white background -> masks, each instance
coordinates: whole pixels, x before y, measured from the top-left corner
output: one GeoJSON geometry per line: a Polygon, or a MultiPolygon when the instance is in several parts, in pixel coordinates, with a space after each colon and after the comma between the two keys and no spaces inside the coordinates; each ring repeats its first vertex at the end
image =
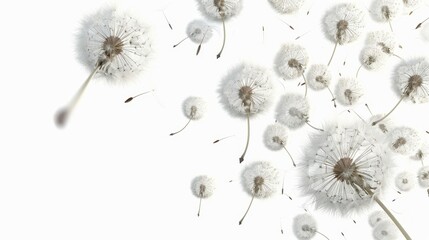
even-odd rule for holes
{"type": "MultiPolygon", "coordinates": [[[[82,19],[108,4],[104,1],[37,1],[13,1],[3,5],[0,16],[1,30],[1,63],[0,100],[1,104],[0,133],[0,239],[160,239],[175,238],[198,239],[295,239],[292,230],[292,218],[306,208],[317,218],[319,231],[334,239],[343,239],[341,232],[350,240],[372,239],[367,219],[373,209],[367,209],[357,216],[342,217],[314,209],[309,199],[300,196],[298,173],[284,152],[272,152],[263,145],[262,136],[266,126],[274,121],[275,104],[265,113],[253,119],[250,148],[244,163],[240,165],[238,159],[244,147],[246,132],[245,120],[231,117],[219,102],[218,88],[221,80],[231,68],[244,61],[262,65],[272,70],[275,55],[283,43],[296,42],[306,47],[310,56],[310,63],[327,63],[334,45],[322,33],[322,16],[336,1],[308,1],[299,13],[283,16],[276,13],[266,1],[243,0],[243,8],[239,15],[227,22],[227,41],[223,56],[219,60],[215,57],[221,45],[222,31],[220,22],[210,22],[215,31],[212,39],[203,46],[199,56],[195,56],[197,45],[189,41],[174,49],[173,45],[184,37],[187,24],[194,19],[205,18],[198,10],[197,2],[192,0],[171,1],[145,0],[116,2],[122,9],[130,9],[152,27],[155,53],[147,69],[136,81],[119,85],[108,84],[102,77],[91,82],[65,129],[58,129],[53,122],[54,113],[68,102],[89,74],[76,58],[76,36],[82,19]],[[237,225],[251,198],[241,189],[240,172],[247,163],[258,160],[271,161],[286,172],[285,190],[293,200],[279,194],[269,199],[255,201],[242,226],[237,225]],[[186,130],[170,138],[169,133],[179,129],[188,121],[182,111],[182,101],[189,96],[201,96],[211,104],[204,119],[192,122],[186,130]],[[191,194],[190,183],[199,174],[208,174],[217,180],[217,189],[212,198],[203,201],[201,217],[197,217],[198,199],[191,194]],[[154,94],[145,95],[127,104],[122,103],[127,97],[155,88],[154,94]],[[174,29],[169,29],[162,14],[163,8],[174,29]],[[231,135],[235,136],[213,145],[214,140],[231,135]],[[281,22],[280,18],[295,27],[294,32],[281,22]],[[293,39],[307,32],[298,42],[293,39]],[[262,25],[266,30],[263,38],[262,25]]],[[[398,195],[392,183],[389,190],[382,198],[415,240],[427,240],[427,217],[429,213],[429,198],[425,190],[417,185],[411,192],[398,195]]],[[[384,68],[376,72],[361,70],[359,78],[365,88],[365,96],[353,109],[366,119],[371,116],[363,104],[368,103],[374,113],[386,113],[398,100],[392,89],[392,72],[400,60],[392,57],[384,68]]],[[[404,47],[396,53],[405,59],[429,55],[429,42],[424,40],[422,32],[413,28],[428,15],[428,6],[423,6],[410,16],[405,15],[392,22],[399,43],[404,47]]],[[[339,117],[351,121],[360,121],[356,116],[347,112],[348,107],[340,106],[334,109],[327,91],[316,92],[309,89],[308,95],[311,105],[310,120],[314,125],[323,126],[339,117]]],[[[358,56],[366,39],[363,35],[358,41],[338,48],[332,64],[333,89],[340,73],[344,76],[353,76],[360,64],[358,56]]],[[[428,104],[416,105],[405,101],[391,117],[398,126],[412,126],[424,135],[429,128],[428,104]]],[[[307,127],[290,132],[287,147],[298,163],[303,161],[302,154],[308,146],[308,134],[315,131],[307,127]]],[[[304,87],[296,87],[300,79],[284,81],[273,73],[273,80],[277,90],[275,103],[283,92],[303,92],[304,87]]],[[[415,173],[422,163],[397,155],[393,159],[398,167],[392,171],[406,169],[415,173]]],[[[375,23],[370,17],[366,30],[390,29],[387,24],[375,23]]],[[[363,1],[365,7],[369,7],[369,1],[363,1]]]]}

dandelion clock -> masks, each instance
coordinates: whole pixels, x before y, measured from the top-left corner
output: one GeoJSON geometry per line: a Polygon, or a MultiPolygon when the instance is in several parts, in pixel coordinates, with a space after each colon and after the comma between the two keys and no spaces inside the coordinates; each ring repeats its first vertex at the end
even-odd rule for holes
{"type": "Polygon", "coordinates": [[[329,66],[334,56],[337,45],[344,45],[348,43],[352,42],[358,39],[363,32],[365,28],[366,24],[366,12],[354,4],[350,3],[343,3],[335,6],[332,10],[328,12],[324,18],[324,28],[327,35],[335,44],[334,49],[332,53],[329,61],[327,65],[329,66]]]}
{"type": "Polygon", "coordinates": [[[402,64],[396,69],[394,78],[396,90],[400,94],[400,98],[396,105],[385,115],[381,118],[377,120],[372,123],[374,125],[382,121],[392,113],[399,105],[403,100],[409,100],[414,103],[424,103],[429,101],[429,62],[424,58],[418,58],[406,62],[402,64]]]}
{"type": "Polygon", "coordinates": [[[229,75],[224,79],[220,90],[221,100],[227,110],[232,114],[236,116],[245,117],[247,120],[247,139],[245,148],[243,153],[239,159],[240,163],[243,161],[249,145],[250,135],[250,117],[266,110],[271,104],[273,96],[273,88],[270,75],[268,73],[265,69],[258,66],[247,64],[243,64],[231,71],[229,75]]]}
{"type": "Polygon", "coordinates": [[[275,193],[277,192],[280,182],[279,171],[268,162],[266,161],[259,161],[253,163],[249,165],[243,170],[242,175],[242,184],[244,189],[248,194],[252,196],[251,201],[244,215],[239,222],[240,226],[248,213],[251,206],[255,197],[263,199],[271,197],[275,193]]]}
{"type": "Polygon", "coordinates": [[[359,127],[347,127],[336,125],[326,127],[324,132],[320,132],[312,136],[309,146],[306,150],[303,167],[303,180],[302,184],[305,193],[309,196],[313,197],[316,207],[339,213],[345,216],[359,211],[368,206],[375,201],[389,216],[407,239],[411,239],[408,234],[379,198],[381,191],[385,186],[390,163],[388,154],[384,151],[383,146],[373,138],[367,135],[363,129],[359,127]]]}
{"type": "Polygon", "coordinates": [[[199,198],[199,206],[197,216],[200,216],[201,206],[202,199],[211,197],[212,196],[215,189],[215,186],[214,179],[205,175],[201,175],[194,178],[191,184],[191,188],[192,192],[195,196],[199,198]]]}
{"type": "Polygon", "coordinates": [[[64,126],[70,114],[80,98],[90,81],[96,76],[101,77],[110,82],[125,82],[132,77],[143,70],[146,63],[152,51],[148,27],[136,18],[114,8],[105,8],[90,16],[85,19],[80,30],[78,42],[78,50],[80,59],[84,65],[91,69],[91,73],[78,91],[75,96],[65,108],[60,111],[56,118],[56,122],[58,126],[64,126]]]}
{"type": "Polygon", "coordinates": [[[204,98],[191,96],[186,99],[183,103],[183,111],[186,117],[189,119],[183,128],[176,132],[170,133],[170,137],[177,134],[183,131],[189,124],[192,120],[198,120],[202,118],[205,114],[207,108],[207,104],[205,100],[203,99],[204,98]]]}
{"type": "Polygon", "coordinates": [[[293,231],[296,237],[300,240],[308,240],[313,238],[316,234],[317,233],[329,240],[329,238],[325,235],[319,232],[317,227],[317,223],[314,217],[309,214],[305,213],[306,214],[300,214],[294,217],[293,222],[293,231]]]}
{"type": "Polygon", "coordinates": [[[193,42],[199,44],[197,50],[196,55],[198,55],[201,49],[202,44],[207,42],[211,39],[213,32],[212,34],[212,29],[208,24],[203,21],[199,20],[192,20],[188,25],[186,31],[187,37],[183,39],[172,47],[176,47],[184,41],[188,39],[189,39],[193,42]]]}

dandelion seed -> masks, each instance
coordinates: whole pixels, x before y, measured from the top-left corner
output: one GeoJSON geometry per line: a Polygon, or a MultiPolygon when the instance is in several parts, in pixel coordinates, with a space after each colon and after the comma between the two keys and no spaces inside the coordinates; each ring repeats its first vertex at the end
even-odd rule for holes
{"type": "Polygon", "coordinates": [[[416,26],[415,29],[417,29],[421,27],[423,23],[424,24],[428,19],[429,21],[429,17],[425,19],[416,26]]]}
{"type": "Polygon", "coordinates": [[[197,49],[197,56],[200,51],[202,44],[207,42],[211,39],[213,32],[212,34],[212,29],[208,24],[203,21],[199,20],[194,20],[188,24],[186,32],[187,36],[187,37],[183,39],[178,43],[173,46],[173,48],[176,47],[189,38],[192,42],[200,44],[199,45],[197,49]]]}
{"type": "Polygon", "coordinates": [[[306,0],[269,0],[269,1],[273,7],[274,8],[279,12],[288,14],[293,13],[299,10],[303,5],[305,1],[306,0]]]}
{"type": "Polygon", "coordinates": [[[418,178],[420,186],[425,188],[429,187],[429,166],[424,166],[420,168],[418,172],[418,178]]]}
{"type": "Polygon", "coordinates": [[[221,49],[217,55],[217,58],[220,58],[224,48],[226,39],[226,31],[225,22],[227,19],[236,15],[240,12],[242,5],[241,0],[197,0],[200,4],[200,10],[208,16],[217,20],[221,20],[223,25],[223,41],[221,49]]]}
{"type": "Polygon", "coordinates": [[[285,94],[279,101],[276,113],[276,119],[281,123],[293,129],[299,128],[305,124],[309,125],[311,127],[316,130],[323,131],[322,129],[317,128],[313,126],[309,123],[309,104],[307,99],[301,95],[297,94],[285,94]]]}
{"type": "Polygon", "coordinates": [[[357,71],[356,76],[357,79],[358,77],[358,73],[362,66],[369,70],[376,70],[383,66],[387,61],[387,55],[380,49],[376,47],[370,47],[366,46],[362,51],[360,57],[361,65],[357,71]]]}
{"type": "Polygon", "coordinates": [[[395,177],[395,184],[398,189],[405,192],[411,190],[415,185],[415,175],[409,172],[405,171],[400,173],[395,177]]]}
{"type": "Polygon", "coordinates": [[[424,142],[421,143],[419,147],[415,152],[415,154],[411,156],[411,159],[413,159],[421,161],[423,167],[424,163],[422,162],[429,157],[429,143],[424,141],[424,142]]]}
{"type": "Polygon", "coordinates": [[[280,182],[279,175],[279,171],[275,168],[268,162],[264,161],[259,161],[253,163],[245,168],[242,174],[242,184],[244,189],[248,194],[252,196],[251,201],[244,215],[239,222],[240,226],[248,213],[251,206],[255,197],[258,198],[268,198],[277,192],[280,182]]]}
{"type": "Polygon", "coordinates": [[[143,92],[132,97],[127,98],[124,102],[125,103],[131,102],[133,100],[138,97],[143,95],[154,91],[154,89],[153,89],[149,91],[143,92]]]}
{"type": "Polygon", "coordinates": [[[207,198],[211,197],[215,189],[214,179],[205,175],[201,175],[194,178],[191,185],[191,189],[194,195],[200,199],[199,202],[199,206],[197,216],[200,216],[201,204],[203,198],[207,198]]]}
{"type": "Polygon", "coordinates": [[[315,219],[310,214],[304,213],[306,214],[300,214],[294,217],[293,222],[293,230],[296,237],[300,240],[305,240],[312,239],[316,234],[317,233],[329,240],[329,238],[317,230],[317,224],[315,219]]]}
{"type": "Polygon", "coordinates": [[[183,128],[176,132],[170,134],[170,136],[176,135],[177,134],[181,132],[188,126],[192,119],[193,120],[197,120],[201,119],[204,115],[206,111],[207,104],[206,103],[202,98],[198,97],[189,97],[184,101],[183,105],[183,109],[185,116],[189,118],[188,122],[186,124],[183,128]]]}
{"type": "Polygon", "coordinates": [[[366,15],[364,11],[355,5],[350,3],[345,4],[341,4],[337,5],[325,16],[324,20],[324,24],[326,33],[335,43],[334,49],[332,53],[329,61],[327,65],[329,66],[332,60],[336,50],[337,45],[343,45],[355,41],[363,32],[365,28],[366,22],[366,15]]]}
{"type": "Polygon", "coordinates": [[[283,149],[286,151],[290,158],[294,167],[296,167],[296,165],[293,159],[293,158],[287,149],[286,146],[288,136],[288,132],[286,128],[282,125],[277,123],[269,125],[268,125],[264,133],[264,142],[267,148],[274,151],[279,151],[277,150],[283,149]]]}
{"type": "Polygon", "coordinates": [[[370,226],[374,228],[374,227],[378,225],[378,223],[383,222],[381,221],[387,220],[389,219],[387,214],[383,211],[379,210],[377,210],[375,211],[369,215],[369,222],[370,226]]]}
{"type": "Polygon", "coordinates": [[[121,12],[114,8],[106,8],[87,18],[84,22],[79,35],[78,49],[81,61],[92,70],[89,76],[80,88],[74,97],[66,107],[60,110],[56,117],[56,122],[59,127],[63,127],[66,123],[72,111],[77,104],[82,95],[92,78],[98,75],[103,75],[109,81],[119,81],[124,82],[142,70],[149,56],[151,55],[152,49],[149,37],[148,28],[141,22],[125,13],[121,12]]]}
{"type": "Polygon", "coordinates": [[[376,225],[373,230],[373,235],[376,240],[392,240],[397,239],[398,232],[397,229],[394,224],[390,221],[389,220],[385,220],[376,225]]]}
{"type": "Polygon", "coordinates": [[[392,130],[393,130],[393,123],[389,118],[380,123],[376,124],[377,125],[372,125],[372,122],[382,117],[382,114],[378,114],[373,116],[366,122],[366,127],[371,130],[369,132],[373,134],[375,138],[379,139],[381,140],[386,138],[388,133],[392,130]]]}
{"type": "Polygon", "coordinates": [[[245,116],[247,120],[247,139],[244,151],[240,158],[240,163],[243,161],[249,145],[250,135],[250,116],[264,111],[269,106],[272,101],[273,88],[270,76],[266,70],[257,66],[247,64],[243,64],[236,68],[227,76],[223,82],[220,90],[222,103],[231,114],[240,116],[241,117],[245,116]]]}
{"type": "Polygon", "coordinates": [[[390,165],[387,153],[383,150],[382,145],[359,128],[351,127],[347,128],[335,126],[326,127],[324,132],[320,133],[312,138],[309,145],[310,147],[305,156],[306,163],[303,169],[303,181],[302,185],[305,189],[306,194],[313,197],[317,207],[340,212],[344,215],[357,211],[367,206],[374,201],[385,211],[407,239],[411,239],[401,225],[378,197],[381,190],[385,183],[385,178],[390,165]]]}
{"type": "MultiPolygon", "coordinates": [[[[306,78],[305,80],[304,72],[307,66],[309,59],[306,49],[299,45],[295,44],[284,44],[281,49],[278,53],[276,58],[275,67],[278,72],[283,78],[288,79],[293,79],[298,77],[302,77],[305,83],[306,83],[306,78]]],[[[305,97],[307,94],[307,84],[305,85],[305,97]]]]}
{"type": "Polygon", "coordinates": [[[397,44],[396,39],[393,33],[388,31],[373,31],[368,34],[367,42],[367,45],[379,48],[382,52],[390,56],[395,56],[400,59],[402,60],[403,59],[399,56],[395,54],[397,44]]]}
{"type": "Polygon", "coordinates": [[[173,28],[171,24],[165,14],[163,10],[162,13],[166,21],[167,22],[170,29],[173,30],[173,28]]]}
{"type": "Polygon", "coordinates": [[[403,10],[403,5],[402,0],[374,0],[372,6],[372,10],[371,12],[376,20],[380,22],[388,22],[391,30],[393,33],[393,29],[392,27],[391,22],[401,14],[403,10]]]}
{"type": "Polygon", "coordinates": [[[310,68],[307,74],[308,86],[314,90],[321,90],[327,88],[330,93],[332,98],[331,100],[334,104],[334,107],[336,107],[336,103],[334,95],[331,90],[329,86],[331,82],[331,73],[329,70],[327,65],[319,64],[315,64],[310,66],[310,68]]]}
{"type": "Polygon", "coordinates": [[[213,144],[217,143],[225,139],[235,136],[236,135],[232,135],[218,139],[214,141],[213,140],[213,144]]]}
{"type": "Polygon", "coordinates": [[[336,98],[341,104],[346,105],[353,105],[357,103],[359,99],[363,96],[363,88],[362,88],[360,83],[355,78],[349,77],[343,77],[339,79],[335,89],[336,93],[336,98]]]}
{"type": "Polygon", "coordinates": [[[378,123],[382,121],[394,111],[404,99],[410,99],[414,103],[423,103],[429,101],[429,63],[425,58],[421,58],[409,61],[404,64],[399,66],[396,71],[395,82],[396,86],[398,90],[401,94],[401,98],[389,113],[388,113],[382,118],[372,123],[374,125],[378,123]]]}
{"type": "Polygon", "coordinates": [[[279,18],[279,20],[289,27],[291,30],[295,30],[294,27],[289,24],[283,20],[279,18]]]}
{"type": "Polygon", "coordinates": [[[411,128],[407,127],[397,127],[391,131],[388,137],[389,137],[389,141],[388,141],[390,149],[395,152],[401,154],[406,155],[410,155],[416,152],[419,146],[421,145],[422,141],[420,136],[417,131],[411,128]]]}

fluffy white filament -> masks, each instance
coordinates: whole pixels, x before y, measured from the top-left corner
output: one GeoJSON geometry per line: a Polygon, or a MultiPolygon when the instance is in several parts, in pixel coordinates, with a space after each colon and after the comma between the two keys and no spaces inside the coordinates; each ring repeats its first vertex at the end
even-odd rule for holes
{"type": "Polygon", "coordinates": [[[372,7],[371,12],[376,20],[382,22],[387,22],[391,21],[397,17],[402,14],[403,8],[403,4],[402,0],[374,0],[372,7]]]}
{"type": "Polygon", "coordinates": [[[429,186],[429,166],[424,166],[420,168],[418,172],[418,177],[419,183],[421,187],[428,188],[429,186]]]}
{"type": "Polygon", "coordinates": [[[248,194],[257,198],[267,198],[271,196],[278,191],[278,189],[280,182],[280,172],[267,161],[259,161],[253,163],[249,165],[243,170],[242,175],[242,185],[244,189],[248,194]]]}
{"type": "Polygon", "coordinates": [[[296,78],[301,77],[305,70],[307,66],[309,59],[308,53],[307,53],[306,49],[299,45],[290,43],[292,44],[284,44],[278,53],[276,59],[276,68],[278,72],[283,78],[288,79],[292,79],[296,78]]]}
{"type": "Polygon", "coordinates": [[[394,225],[392,221],[388,220],[384,220],[376,225],[373,230],[373,235],[376,240],[393,240],[397,239],[398,235],[398,230],[396,226],[394,225]]]}
{"type": "Polygon", "coordinates": [[[390,149],[395,152],[401,154],[406,155],[410,155],[415,153],[421,144],[422,142],[421,137],[418,132],[414,129],[409,127],[397,127],[390,132],[388,141],[390,149]]]}
{"type": "Polygon", "coordinates": [[[308,117],[309,111],[309,104],[307,98],[299,94],[291,93],[292,94],[287,94],[282,97],[279,102],[277,108],[276,115],[276,119],[281,123],[291,128],[296,128],[300,127],[308,122],[309,116],[308,117]]]}
{"type": "Polygon", "coordinates": [[[366,24],[366,15],[365,11],[355,5],[350,3],[336,5],[325,17],[324,20],[324,25],[326,33],[331,40],[341,45],[354,41],[362,34],[365,28],[366,24]]]}
{"type": "Polygon", "coordinates": [[[306,0],[268,0],[277,11],[281,13],[285,13],[287,14],[295,12],[299,10],[303,5],[305,1],[306,0]]]}
{"type": "Polygon", "coordinates": [[[353,105],[357,103],[360,98],[363,94],[363,89],[360,84],[358,80],[352,77],[343,77],[338,80],[336,87],[335,94],[336,94],[336,98],[341,104],[346,105],[353,105]]]}
{"type": "Polygon", "coordinates": [[[311,65],[307,74],[307,82],[310,88],[314,90],[321,90],[329,86],[332,78],[331,73],[329,70],[327,65],[321,64],[313,64],[315,65],[311,65]]]}
{"type": "Polygon", "coordinates": [[[398,189],[402,191],[408,191],[412,189],[415,185],[416,181],[416,176],[410,172],[406,171],[399,173],[395,178],[395,184],[398,189]]]}
{"type": "Polygon", "coordinates": [[[194,178],[191,184],[191,188],[192,192],[196,197],[201,198],[207,198],[211,196],[215,190],[215,184],[214,179],[205,175],[201,175],[194,178]]]}
{"type": "Polygon", "coordinates": [[[103,74],[112,80],[124,80],[143,70],[146,63],[152,52],[152,48],[148,30],[146,26],[137,19],[129,15],[114,8],[106,8],[92,15],[85,19],[79,35],[78,50],[82,62],[92,70],[99,66],[98,72],[103,74]]]}
{"type": "Polygon", "coordinates": [[[387,171],[390,163],[385,151],[382,148],[381,144],[371,137],[366,135],[364,131],[358,128],[348,127],[328,126],[325,131],[313,136],[305,154],[302,182],[306,194],[314,198],[316,207],[325,209],[346,215],[363,208],[372,202],[372,197],[361,189],[365,186],[371,188],[374,194],[378,194],[384,185],[387,171]]]}
{"type": "Polygon", "coordinates": [[[377,210],[373,212],[369,215],[369,223],[371,227],[374,227],[379,223],[385,220],[388,220],[389,218],[387,214],[383,211],[381,210],[377,210]]]}
{"type": "Polygon", "coordinates": [[[197,120],[203,117],[206,111],[207,105],[207,103],[200,97],[188,97],[183,103],[183,109],[184,113],[188,118],[192,118],[193,120],[197,120]]]}
{"type": "Polygon", "coordinates": [[[423,103],[429,101],[429,62],[424,58],[419,58],[407,62],[399,66],[396,71],[395,82],[397,89],[401,95],[404,95],[406,99],[410,99],[414,103],[423,103]]]}
{"type": "Polygon", "coordinates": [[[242,7],[242,3],[241,0],[198,0],[199,4],[200,2],[200,7],[201,11],[210,17],[215,19],[220,20],[223,18],[228,18],[234,16],[239,13],[242,7]]]}
{"type": "Polygon", "coordinates": [[[317,224],[315,218],[308,214],[300,214],[296,216],[295,216],[293,220],[293,231],[296,237],[300,240],[307,240],[312,238],[315,236],[317,229],[317,224]]]}
{"type": "Polygon", "coordinates": [[[288,135],[288,131],[286,127],[280,124],[277,123],[268,125],[264,133],[264,142],[267,148],[271,149],[269,150],[277,151],[284,148],[285,146],[287,141],[288,135]]]}
{"type": "Polygon", "coordinates": [[[213,32],[212,28],[205,22],[200,20],[193,20],[193,21],[189,23],[186,32],[188,37],[194,42],[199,44],[200,43],[205,43],[211,39],[213,32]]]}
{"type": "Polygon", "coordinates": [[[265,110],[271,105],[273,94],[273,88],[270,75],[268,73],[265,69],[258,66],[246,64],[243,64],[232,70],[224,80],[221,87],[220,92],[222,98],[221,101],[230,112],[232,115],[246,116],[248,110],[251,114],[255,114],[265,110]]]}

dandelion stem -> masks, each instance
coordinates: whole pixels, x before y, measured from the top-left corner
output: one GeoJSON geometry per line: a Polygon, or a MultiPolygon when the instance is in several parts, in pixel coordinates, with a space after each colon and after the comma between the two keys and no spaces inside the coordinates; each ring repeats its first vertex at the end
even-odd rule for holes
{"type": "Polygon", "coordinates": [[[244,219],[248,213],[253,202],[254,198],[255,195],[253,193],[252,198],[248,207],[245,213],[239,222],[239,225],[241,225],[244,219]]]}
{"type": "Polygon", "coordinates": [[[356,78],[358,78],[358,75],[361,68],[362,68],[363,64],[361,64],[356,73],[356,78]]]}
{"type": "MultiPolygon", "coordinates": [[[[407,240],[411,240],[411,238],[409,235],[399,222],[394,216],[391,212],[383,203],[377,196],[374,196],[374,199],[378,204],[386,213],[395,224],[407,240]]],[[[368,189],[369,193],[373,196],[374,195],[372,191],[368,189]]]]}
{"type": "Polygon", "coordinates": [[[294,167],[296,167],[296,165],[293,158],[285,146],[282,145],[283,149],[286,151],[290,158],[292,162],[294,167]]]}
{"type": "Polygon", "coordinates": [[[380,119],[376,121],[375,120],[372,124],[373,126],[384,120],[386,118],[395,110],[405,97],[405,95],[402,95],[402,96],[398,102],[389,113],[388,113],[380,119]]]}
{"type": "Polygon", "coordinates": [[[338,40],[335,44],[334,48],[329,61],[327,65],[328,66],[329,66],[332,60],[336,50],[338,44],[338,40]]]}
{"type": "Polygon", "coordinates": [[[336,104],[336,99],[334,95],[329,86],[327,86],[327,88],[331,95],[332,99],[331,101],[333,101],[334,105],[335,109],[337,105],[336,104]]]}
{"type": "Polygon", "coordinates": [[[302,73],[303,81],[304,79],[305,89],[305,93],[304,97],[307,97],[307,90],[308,88],[306,78],[305,79],[304,73],[302,73]]]}
{"type": "Polygon", "coordinates": [[[247,114],[247,136],[246,145],[243,153],[239,159],[239,163],[242,163],[244,160],[244,158],[248,148],[250,139],[250,111],[248,111],[247,114]]]}
{"type": "Polygon", "coordinates": [[[394,32],[393,29],[391,22],[392,21],[388,21],[389,25],[391,31],[394,32]]]}
{"type": "Polygon", "coordinates": [[[185,37],[185,38],[181,40],[181,41],[174,45],[173,44],[173,48],[177,47],[177,46],[190,37],[185,37]]]}
{"type": "Polygon", "coordinates": [[[366,108],[367,108],[371,115],[373,115],[373,114],[368,105],[369,104],[365,104],[366,108]]]}
{"type": "Polygon", "coordinates": [[[197,49],[196,55],[198,55],[201,49],[202,44],[204,40],[209,29],[208,27],[204,34],[202,40],[201,40],[199,45],[197,49]]]}
{"type": "Polygon", "coordinates": [[[201,207],[202,197],[200,193],[199,206],[197,215],[199,218],[200,214],[201,207]]]}
{"type": "Polygon", "coordinates": [[[102,65],[97,63],[97,65],[82,85],[79,89],[78,91],[72,99],[68,106],[60,110],[56,117],[56,124],[61,127],[63,127],[66,123],[71,113],[77,104],[82,95],[90,81],[97,72],[97,71],[101,69],[102,65]]]}
{"type": "Polygon", "coordinates": [[[312,128],[316,130],[324,132],[323,131],[325,130],[318,128],[317,128],[310,124],[309,121],[306,121],[306,124],[312,128]]]}
{"type": "Polygon", "coordinates": [[[327,236],[316,230],[314,230],[314,231],[324,237],[329,240],[329,238],[327,236]]]}
{"type": "Polygon", "coordinates": [[[220,58],[224,48],[226,40],[226,31],[225,22],[225,18],[223,14],[221,14],[222,21],[223,27],[223,41],[221,49],[217,55],[217,59],[219,59],[220,58]]]}
{"type": "Polygon", "coordinates": [[[172,136],[179,133],[185,129],[189,124],[193,118],[194,117],[190,117],[188,121],[184,127],[178,131],[173,133],[170,133],[170,136],[172,136]]]}
{"type": "Polygon", "coordinates": [[[152,90],[141,93],[132,97],[130,97],[127,99],[126,99],[124,103],[127,103],[133,100],[133,99],[145,94],[150,93],[148,92],[153,92],[154,90],[153,88],[152,90]]]}

